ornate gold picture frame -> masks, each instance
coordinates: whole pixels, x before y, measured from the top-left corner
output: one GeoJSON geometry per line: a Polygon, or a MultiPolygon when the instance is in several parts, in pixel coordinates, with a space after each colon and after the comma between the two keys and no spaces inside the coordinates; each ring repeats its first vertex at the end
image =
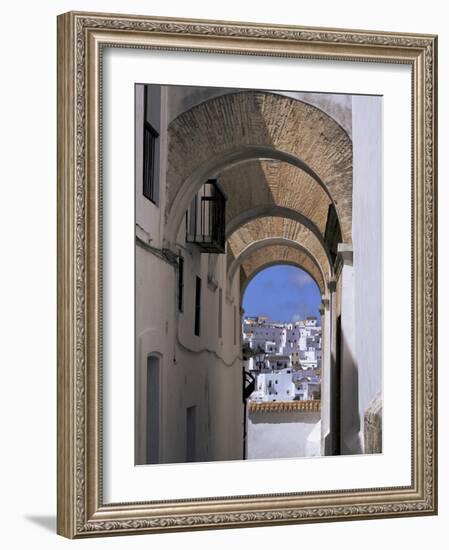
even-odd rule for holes
{"type": "MultiPolygon", "coordinates": [[[[71,538],[111,535],[257,526],[312,522],[428,515],[437,514],[437,237],[436,233],[437,131],[437,36],[429,35],[265,25],[259,24],[145,17],[139,16],[69,12],[58,17],[58,512],[57,529],[59,534],[71,538]],[[298,488],[288,493],[266,493],[262,486],[260,494],[207,496],[203,498],[154,499],[149,488],[146,501],[106,502],[104,498],[104,445],[103,373],[106,366],[103,360],[103,236],[103,56],[106,48],[229,55],[237,54],[248,59],[261,57],[404,65],[411,69],[411,235],[411,386],[411,423],[403,428],[411,430],[410,485],[303,491],[298,488]]],[[[133,360],[130,356],[128,369],[133,369],[133,360]]]]}

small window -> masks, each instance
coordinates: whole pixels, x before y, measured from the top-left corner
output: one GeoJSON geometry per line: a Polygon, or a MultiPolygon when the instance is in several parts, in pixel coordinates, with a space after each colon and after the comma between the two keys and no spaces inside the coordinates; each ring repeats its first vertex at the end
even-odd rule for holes
{"type": "Polygon", "coordinates": [[[217,181],[211,179],[206,182],[198,193],[193,198],[186,217],[186,241],[195,244],[200,248],[202,252],[214,254],[221,254],[225,252],[225,209],[226,197],[217,181]]]}
{"type": "Polygon", "coordinates": [[[198,336],[200,335],[200,329],[201,307],[201,278],[197,276],[196,279],[195,305],[195,315],[194,330],[194,334],[198,336]]]}
{"type": "Polygon", "coordinates": [[[159,138],[160,122],[161,96],[161,91],[160,86],[154,86],[146,85],[144,88],[144,109],[143,132],[143,195],[153,203],[157,205],[159,197],[159,170],[160,142],[159,138]]]}
{"type": "Polygon", "coordinates": [[[183,301],[184,279],[184,260],[182,256],[181,255],[178,259],[178,309],[181,313],[183,310],[183,301]]]}
{"type": "Polygon", "coordinates": [[[222,339],[222,288],[219,288],[218,297],[218,337],[222,339]]]}
{"type": "Polygon", "coordinates": [[[144,152],[143,175],[143,195],[152,202],[156,204],[155,183],[156,178],[155,169],[156,147],[156,141],[159,135],[149,123],[145,121],[144,126],[144,152]]]}

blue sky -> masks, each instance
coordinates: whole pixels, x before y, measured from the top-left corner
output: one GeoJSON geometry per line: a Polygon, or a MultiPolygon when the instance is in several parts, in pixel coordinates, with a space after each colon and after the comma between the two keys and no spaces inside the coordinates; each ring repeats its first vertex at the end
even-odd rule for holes
{"type": "Polygon", "coordinates": [[[267,315],[272,321],[288,322],[303,319],[308,316],[315,316],[319,318],[319,308],[321,300],[320,292],[315,282],[306,272],[297,267],[286,265],[277,265],[263,270],[255,276],[246,288],[243,300],[244,316],[250,316],[267,315]]]}

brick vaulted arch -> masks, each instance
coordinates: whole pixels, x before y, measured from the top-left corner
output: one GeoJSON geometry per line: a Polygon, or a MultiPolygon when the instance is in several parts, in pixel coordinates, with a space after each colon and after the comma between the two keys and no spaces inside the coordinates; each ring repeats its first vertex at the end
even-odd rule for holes
{"type": "Polygon", "coordinates": [[[332,201],[323,188],[308,174],[294,165],[276,160],[253,160],[232,167],[220,174],[219,180],[228,197],[226,209],[226,216],[227,228],[233,224],[233,220],[244,218],[249,212],[263,209],[268,210],[272,207],[276,207],[300,214],[303,218],[309,220],[324,236],[329,207],[332,201]]]}
{"type": "Polygon", "coordinates": [[[245,289],[252,278],[259,272],[264,269],[273,265],[285,264],[286,265],[293,265],[302,269],[308,273],[314,280],[318,286],[322,294],[325,294],[325,284],[319,268],[310,256],[306,252],[295,246],[295,242],[288,244],[273,244],[256,250],[243,260],[241,267],[241,296],[243,296],[245,289]]]}
{"type": "MultiPolygon", "coordinates": [[[[208,177],[219,176],[224,170],[251,159],[272,159],[285,162],[304,172],[305,176],[296,175],[296,184],[286,191],[284,199],[286,205],[294,205],[296,185],[310,186],[312,182],[307,179],[312,178],[328,197],[325,201],[334,202],[344,242],[351,242],[352,196],[352,142],[343,128],[331,117],[316,107],[295,99],[269,92],[257,91],[245,91],[220,96],[200,104],[180,115],[170,124],[168,132],[167,204],[166,215],[168,244],[174,241],[182,218],[192,196],[208,177]]],[[[273,182],[277,177],[282,179],[281,171],[287,172],[290,168],[260,163],[249,168],[263,171],[273,182]]],[[[323,214],[320,215],[319,225],[323,226],[323,214]]],[[[320,207],[324,212],[325,202],[320,207]]]]}
{"type": "MultiPolygon", "coordinates": [[[[229,257],[231,261],[228,268],[228,276],[231,282],[241,266],[246,266],[246,270],[245,277],[252,274],[253,270],[248,268],[248,260],[258,251],[264,253],[258,256],[261,260],[259,268],[261,269],[266,265],[272,265],[276,264],[279,258],[280,246],[285,252],[289,248],[297,250],[300,254],[294,255],[289,263],[293,264],[304,269],[306,269],[320,288],[324,290],[324,284],[328,279],[322,267],[310,251],[304,246],[297,242],[289,239],[272,237],[252,242],[236,257],[229,257]],[[270,256],[270,253],[275,253],[274,257],[270,256]]],[[[279,263],[286,263],[285,261],[279,263]]]]}
{"type": "Polygon", "coordinates": [[[235,265],[241,255],[256,242],[264,242],[269,243],[271,239],[283,239],[300,245],[306,250],[316,263],[320,270],[324,278],[329,279],[332,275],[332,268],[326,251],[319,239],[307,227],[295,220],[281,217],[259,217],[238,228],[233,234],[228,237],[227,245],[228,255],[228,269],[235,265]]]}

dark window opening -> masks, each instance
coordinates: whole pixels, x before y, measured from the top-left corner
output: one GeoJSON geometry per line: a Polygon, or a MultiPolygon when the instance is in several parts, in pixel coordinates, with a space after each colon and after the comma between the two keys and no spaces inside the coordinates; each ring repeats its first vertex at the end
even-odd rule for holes
{"type": "Polygon", "coordinates": [[[153,129],[149,123],[145,122],[144,125],[144,152],[143,175],[143,193],[146,198],[155,203],[156,203],[155,190],[155,163],[156,141],[158,137],[157,132],[153,129]]]}
{"type": "Polygon", "coordinates": [[[194,334],[198,336],[200,335],[200,328],[201,306],[201,278],[197,276],[196,279],[195,303],[195,315],[194,330],[194,334]]]}
{"type": "Polygon", "coordinates": [[[191,206],[187,212],[186,221],[186,241],[195,244],[205,253],[218,253],[220,254],[225,252],[225,209],[226,197],[217,180],[209,179],[203,186],[198,193],[192,200],[191,206]]]}
{"type": "Polygon", "coordinates": [[[178,309],[181,313],[183,310],[183,302],[184,280],[184,261],[183,257],[180,256],[178,259],[178,309]]]}
{"type": "Polygon", "coordinates": [[[149,86],[145,86],[144,91],[144,111],[143,134],[143,195],[152,202],[157,204],[158,200],[158,190],[159,152],[160,145],[158,129],[160,125],[160,87],[149,86]]]}

